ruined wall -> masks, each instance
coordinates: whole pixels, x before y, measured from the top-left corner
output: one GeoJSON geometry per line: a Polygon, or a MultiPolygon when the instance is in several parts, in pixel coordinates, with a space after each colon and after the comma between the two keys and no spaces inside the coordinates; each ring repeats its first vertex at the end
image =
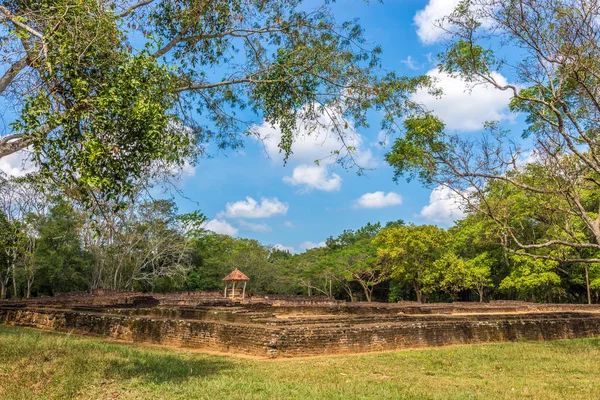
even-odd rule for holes
{"type": "Polygon", "coordinates": [[[85,309],[62,310],[54,308],[0,304],[0,323],[42,329],[93,335],[130,342],[149,343],[248,354],[267,357],[284,357],[363,352],[459,344],[482,343],[522,340],[551,340],[600,336],[600,313],[588,308],[581,312],[549,311],[512,314],[482,313],[459,314],[439,313],[414,314],[401,312],[393,313],[383,306],[385,313],[367,313],[360,307],[361,312],[330,314],[311,314],[304,310],[290,315],[287,307],[244,305],[220,307],[210,305],[179,308],[131,308],[89,307],[85,309]]]}
{"type": "Polygon", "coordinates": [[[351,353],[451,345],[486,343],[525,340],[550,340],[592,337],[600,336],[600,316],[592,316],[588,314],[566,314],[546,316],[540,314],[520,315],[516,317],[504,317],[469,319],[453,319],[421,320],[417,318],[404,322],[388,322],[359,325],[317,326],[297,326],[293,329],[286,330],[281,336],[277,345],[279,352],[286,356],[351,353]]]}
{"type": "Polygon", "coordinates": [[[0,323],[9,325],[29,327],[40,329],[81,334],[87,334],[131,342],[147,343],[194,348],[268,356],[272,353],[271,345],[273,333],[269,327],[260,325],[250,326],[226,323],[219,321],[204,321],[180,319],[156,319],[156,318],[71,311],[48,310],[42,309],[11,309],[0,309],[0,323]]]}

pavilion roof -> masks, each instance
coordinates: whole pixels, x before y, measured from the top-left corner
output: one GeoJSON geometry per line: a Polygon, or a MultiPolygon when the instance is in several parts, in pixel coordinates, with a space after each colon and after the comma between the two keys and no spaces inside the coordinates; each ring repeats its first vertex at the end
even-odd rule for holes
{"type": "Polygon", "coordinates": [[[224,278],[223,277],[223,281],[248,281],[251,279],[248,277],[238,269],[237,268],[224,278]]]}

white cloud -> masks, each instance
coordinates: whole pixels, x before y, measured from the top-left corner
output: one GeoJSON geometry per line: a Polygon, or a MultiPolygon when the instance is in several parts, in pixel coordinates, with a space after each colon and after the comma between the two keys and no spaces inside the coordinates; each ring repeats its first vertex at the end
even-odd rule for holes
{"type": "MultiPolygon", "coordinates": [[[[454,11],[460,0],[429,0],[427,6],[423,9],[417,12],[413,19],[413,21],[417,27],[417,34],[422,43],[429,45],[434,44],[448,37],[448,21],[444,21],[444,17],[449,16],[454,11]]],[[[495,9],[496,5],[491,3],[485,4],[480,3],[478,4],[471,4],[471,10],[475,12],[476,16],[483,29],[489,29],[494,25],[493,20],[489,17],[489,13],[495,9]]]]}
{"type": "Polygon", "coordinates": [[[543,160],[538,150],[533,149],[533,150],[524,151],[519,154],[517,159],[515,163],[515,167],[520,170],[524,169],[528,164],[539,163],[543,160]]]}
{"type": "MultiPolygon", "coordinates": [[[[311,123],[303,122],[299,118],[292,148],[293,153],[289,157],[288,162],[294,165],[303,164],[311,164],[318,159],[323,165],[333,164],[339,159],[347,159],[350,155],[346,146],[356,149],[351,155],[359,166],[365,168],[374,168],[377,164],[373,153],[366,147],[362,136],[356,132],[353,122],[342,118],[337,112],[329,110],[329,112],[324,112],[317,117],[311,119],[311,123]],[[343,130],[344,142],[340,138],[332,118],[340,125],[345,126],[343,130]]],[[[251,129],[261,142],[268,156],[281,163],[283,159],[283,155],[278,147],[282,136],[279,126],[271,126],[267,121],[255,126],[251,129]]]]}
{"type": "Polygon", "coordinates": [[[194,177],[196,173],[196,167],[187,161],[186,160],[181,170],[183,176],[188,177],[194,177]]]}
{"type": "Polygon", "coordinates": [[[422,67],[423,66],[418,63],[409,55],[406,59],[402,60],[400,60],[401,63],[405,65],[411,70],[418,70],[422,68],[422,67]]]}
{"type": "Polygon", "coordinates": [[[204,227],[205,229],[213,232],[219,234],[223,234],[233,236],[237,235],[238,231],[239,230],[226,221],[217,219],[213,219],[206,223],[204,227]]]}
{"type": "Polygon", "coordinates": [[[392,192],[386,194],[382,191],[378,191],[373,193],[366,193],[356,200],[355,206],[361,208],[381,208],[399,205],[403,203],[403,198],[399,194],[392,192]]]}
{"type": "Polygon", "coordinates": [[[390,134],[387,132],[382,130],[378,133],[377,140],[371,143],[371,146],[375,147],[386,148],[390,143],[390,134]]]}
{"type": "Polygon", "coordinates": [[[307,165],[300,165],[294,168],[292,176],[287,176],[283,178],[283,181],[294,186],[303,186],[303,191],[308,192],[314,189],[328,192],[337,191],[341,188],[342,177],[334,173],[329,174],[329,172],[325,166],[307,165]]]}
{"type": "Polygon", "coordinates": [[[289,209],[289,205],[278,200],[276,197],[272,198],[261,198],[259,202],[250,197],[246,197],[246,199],[231,203],[227,203],[224,212],[219,213],[219,216],[225,216],[231,218],[267,218],[276,215],[285,215],[289,209]]]}
{"type": "Polygon", "coordinates": [[[307,242],[303,242],[300,246],[300,248],[304,250],[308,250],[314,248],[324,247],[326,246],[326,242],[324,241],[317,243],[316,243],[309,241],[305,241],[307,242]]]}
{"type": "MultiPolygon", "coordinates": [[[[180,166],[175,164],[170,164],[166,166],[166,171],[167,169],[169,175],[175,177],[187,178],[194,177],[196,173],[196,167],[186,160],[183,165],[180,166]]],[[[164,167],[164,165],[160,163],[156,163],[154,167],[157,172],[162,170],[164,167]]]]}
{"type": "Polygon", "coordinates": [[[271,227],[265,223],[253,223],[245,221],[244,222],[243,220],[239,222],[240,228],[253,231],[256,232],[267,232],[271,231],[271,227]]]}
{"type": "Polygon", "coordinates": [[[276,244],[271,248],[283,251],[288,251],[288,252],[293,254],[295,253],[295,249],[291,246],[287,246],[280,244],[276,244]]]}
{"type": "Polygon", "coordinates": [[[18,177],[23,176],[29,173],[37,171],[38,169],[30,159],[30,151],[26,150],[22,150],[15,153],[0,158],[0,170],[10,177],[18,177]]]}
{"type": "Polygon", "coordinates": [[[436,60],[431,52],[426,54],[427,60],[430,65],[435,64],[436,64],[436,60]]]}
{"type": "MultiPolygon", "coordinates": [[[[412,96],[412,100],[420,103],[433,112],[445,123],[447,128],[451,130],[468,131],[474,131],[482,128],[485,121],[502,121],[513,117],[508,110],[508,105],[512,94],[508,91],[502,91],[494,88],[490,85],[478,85],[470,88],[468,83],[457,77],[452,77],[445,73],[440,72],[435,68],[426,73],[437,81],[436,85],[443,90],[443,95],[439,98],[432,96],[425,90],[420,90],[412,96]]],[[[498,73],[493,72],[492,77],[501,85],[506,85],[507,81],[505,77],[498,73]]]]}
{"type": "Polygon", "coordinates": [[[433,190],[430,196],[429,204],[423,208],[420,214],[423,217],[433,222],[446,225],[450,225],[455,221],[464,217],[465,215],[464,211],[465,199],[447,187],[440,185],[433,190]]]}
{"type": "Polygon", "coordinates": [[[459,2],[459,0],[430,0],[426,7],[422,10],[418,11],[414,17],[413,21],[417,26],[417,33],[421,41],[425,44],[433,44],[444,38],[446,36],[446,32],[439,26],[442,19],[452,13],[459,2]]]}
{"type": "Polygon", "coordinates": [[[295,227],[293,223],[290,221],[284,221],[284,226],[288,227],[289,228],[293,228],[295,227]]]}

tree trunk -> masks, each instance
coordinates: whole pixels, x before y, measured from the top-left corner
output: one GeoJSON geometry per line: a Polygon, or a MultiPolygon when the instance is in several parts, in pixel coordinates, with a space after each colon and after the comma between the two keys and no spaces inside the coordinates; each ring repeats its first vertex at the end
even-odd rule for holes
{"type": "Polygon", "coordinates": [[[32,282],[29,278],[27,281],[27,287],[26,298],[29,299],[31,295],[31,290],[32,282]]]}
{"type": "Polygon", "coordinates": [[[7,288],[4,282],[0,282],[0,300],[2,300],[6,299],[6,294],[7,288]]]}
{"type": "Polygon", "coordinates": [[[16,273],[16,269],[14,264],[13,263],[12,270],[12,274],[13,292],[13,297],[16,299],[18,296],[17,290],[16,273]]]}
{"type": "Polygon", "coordinates": [[[484,302],[484,287],[482,286],[476,286],[476,290],[479,295],[479,301],[480,303],[484,302]]]}
{"type": "Polygon", "coordinates": [[[585,263],[585,274],[586,282],[587,296],[588,304],[592,304],[591,299],[591,292],[590,288],[589,275],[588,265],[589,264],[585,263]]]}
{"type": "Polygon", "coordinates": [[[419,283],[416,280],[414,283],[414,289],[416,294],[417,300],[418,303],[422,303],[422,294],[421,292],[419,283]]]}
{"type": "Polygon", "coordinates": [[[369,291],[369,285],[358,278],[357,279],[359,283],[363,289],[367,302],[372,302],[372,293],[374,289],[374,285],[369,291]]]}
{"type": "Polygon", "coordinates": [[[117,286],[119,270],[119,266],[118,264],[114,274],[113,281],[112,289],[114,290],[118,290],[117,286]]]}
{"type": "Polygon", "coordinates": [[[354,302],[354,296],[351,289],[348,285],[344,285],[344,288],[348,295],[349,295],[351,303],[352,302],[354,302]]]}

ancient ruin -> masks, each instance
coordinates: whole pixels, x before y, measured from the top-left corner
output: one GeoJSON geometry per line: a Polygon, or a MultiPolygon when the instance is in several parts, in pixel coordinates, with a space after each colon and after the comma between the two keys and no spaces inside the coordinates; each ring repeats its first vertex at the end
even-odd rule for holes
{"type": "Polygon", "coordinates": [[[549,340],[600,336],[600,305],[543,304],[503,301],[484,304],[476,303],[425,304],[409,303],[349,303],[322,297],[255,295],[246,299],[223,297],[223,293],[191,293],[150,294],[127,292],[97,291],[93,294],[77,293],[19,301],[0,301],[0,323],[63,332],[93,335],[130,342],[148,343],[267,357],[287,357],[366,352],[422,347],[524,340],[549,340]]]}

